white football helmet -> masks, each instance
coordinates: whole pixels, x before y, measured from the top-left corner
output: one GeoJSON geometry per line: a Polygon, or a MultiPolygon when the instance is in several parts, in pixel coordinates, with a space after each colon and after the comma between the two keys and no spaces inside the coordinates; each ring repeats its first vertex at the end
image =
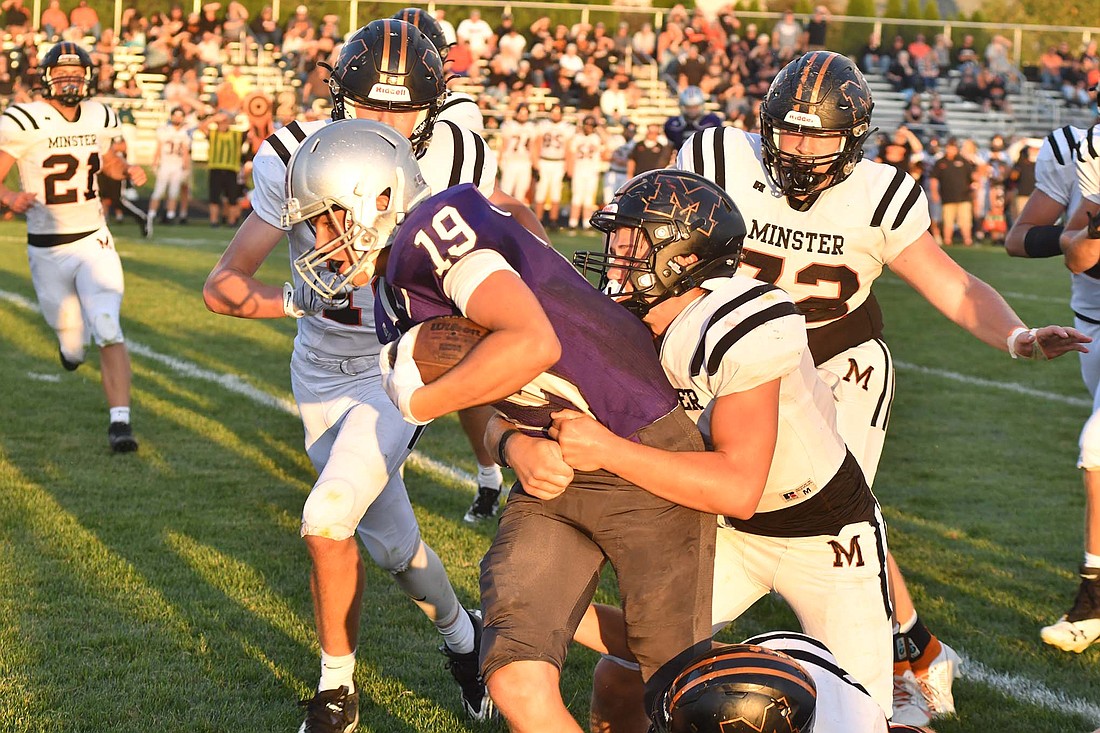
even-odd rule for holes
{"type": "Polygon", "coordinates": [[[301,142],[287,166],[286,197],[281,218],[283,226],[288,227],[325,215],[339,235],[329,242],[318,242],[317,247],[294,259],[294,267],[304,281],[324,297],[333,298],[352,289],[354,279],[374,264],[376,252],[385,247],[392,232],[414,206],[430,195],[408,140],[393,128],[378,122],[361,119],[349,119],[330,123],[301,142]],[[382,209],[378,209],[378,197],[388,193],[389,203],[382,209]],[[336,211],[344,211],[343,221],[336,215],[336,211]]]}

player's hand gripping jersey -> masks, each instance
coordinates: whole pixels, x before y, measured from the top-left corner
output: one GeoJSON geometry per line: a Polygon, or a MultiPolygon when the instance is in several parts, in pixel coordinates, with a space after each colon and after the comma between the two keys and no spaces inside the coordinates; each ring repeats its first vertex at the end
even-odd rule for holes
{"type": "Polygon", "coordinates": [[[463,185],[443,192],[418,205],[393,235],[385,279],[389,296],[375,308],[380,340],[390,342],[414,325],[438,316],[464,314],[468,296],[490,275],[499,270],[513,270],[534,293],[558,335],[562,349],[560,361],[517,394],[495,405],[506,417],[534,433],[550,426],[550,413],[564,407],[588,413],[622,437],[629,437],[672,411],[677,405],[676,393],[667,383],[647,329],[639,320],[596,290],[551,246],[535,237],[507,214],[491,205],[472,185],[463,185]]]}
{"type": "Polygon", "coordinates": [[[700,173],[728,191],[745,213],[748,234],[745,242],[744,263],[756,279],[776,284],[791,294],[806,320],[815,361],[819,364],[850,347],[881,334],[881,313],[871,294],[871,284],[891,261],[926,232],[930,224],[926,197],[915,179],[892,167],[863,159],[843,185],[827,188],[807,211],[796,211],[772,186],[763,169],[760,136],[726,127],[707,129],[689,139],[680,152],[674,167],[700,173]],[[823,330],[845,317],[845,325],[823,330]]]}
{"type": "Polygon", "coordinates": [[[79,103],[77,118],[70,123],[49,103],[42,101],[9,105],[0,116],[0,148],[17,160],[23,191],[36,195],[36,201],[26,213],[29,235],[55,235],[93,232],[105,225],[96,178],[101,166],[101,156],[108,152],[113,140],[120,135],[119,119],[111,108],[97,101],[84,100],[79,103]]]}

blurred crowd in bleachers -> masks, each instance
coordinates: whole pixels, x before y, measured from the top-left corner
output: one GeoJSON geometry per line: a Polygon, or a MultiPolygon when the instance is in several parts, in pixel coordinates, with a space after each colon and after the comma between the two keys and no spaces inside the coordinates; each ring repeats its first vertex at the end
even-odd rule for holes
{"type": "MultiPolygon", "coordinates": [[[[594,116],[605,143],[604,161],[624,142],[623,129],[646,129],[680,113],[676,96],[688,87],[698,87],[725,124],[757,131],[759,103],[781,66],[801,53],[824,47],[832,17],[826,5],[800,17],[788,11],[766,20],[741,18],[731,4],[711,15],[679,4],[665,12],[660,22],[558,23],[545,16],[522,26],[498,9],[463,9],[461,20],[438,8],[434,13],[451,44],[447,62],[454,88],[473,94],[482,108],[490,138],[524,106],[536,122],[558,106],[570,122],[594,116]]],[[[124,9],[118,35],[82,0],[66,13],[57,0],[50,0],[36,25],[22,0],[3,0],[4,52],[0,54],[0,97],[12,102],[32,98],[39,57],[56,40],[75,40],[88,48],[97,64],[97,93],[115,97],[139,127],[156,128],[177,107],[197,121],[219,112],[244,122],[249,101],[257,90],[271,97],[272,126],[329,113],[326,64],[334,61],[345,33],[340,17],[298,5],[284,21],[275,18],[269,5],[253,16],[240,2],[208,2],[195,14],[175,3],[168,11],[145,14],[134,6],[124,9]]],[[[892,36],[886,44],[873,33],[860,49],[846,49],[869,77],[876,94],[876,121],[885,133],[867,152],[926,179],[950,136],[959,136],[963,154],[974,159],[975,212],[994,211],[991,225],[980,216],[974,234],[1000,235],[998,216],[1011,218],[1015,196],[1028,187],[1027,160],[1034,150],[1033,133],[989,139],[994,132],[1011,132],[1006,122],[1018,107],[1055,104],[1095,109],[1095,97],[1087,91],[1100,81],[1097,43],[1061,42],[1042,53],[1030,82],[1014,62],[1010,40],[997,34],[979,49],[973,35],[962,35],[955,44],[942,34],[928,38],[916,29],[892,36]],[[990,189],[1008,205],[989,207],[990,189]]]]}

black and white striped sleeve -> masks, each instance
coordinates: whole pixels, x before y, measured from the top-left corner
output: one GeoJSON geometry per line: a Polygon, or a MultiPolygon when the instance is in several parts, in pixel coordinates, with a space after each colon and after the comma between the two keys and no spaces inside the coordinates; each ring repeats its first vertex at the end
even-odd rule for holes
{"type": "Polygon", "coordinates": [[[869,201],[874,208],[870,215],[869,225],[881,231],[885,245],[882,256],[884,262],[889,263],[907,247],[916,241],[928,231],[931,223],[927,198],[919,182],[905,171],[885,166],[878,179],[879,184],[873,190],[869,201]]]}
{"type": "Polygon", "coordinates": [[[35,130],[39,129],[38,123],[31,114],[22,105],[11,104],[0,115],[0,151],[7,153],[17,160],[22,157],[28,148],[33,143],[35,130]]]}
{"type": "Polygon", "coordinates": [[[1076,151],[1076,170],[1077,180],[1082,197],[1093,203],[1100,203],[1100,125],[1093,125],[1079,141],[1076,151]]]}
{"type": "Polygon", "coordinates": [[[1036,188],[1063,207],[1068,206],[1073,196],[1073,188],[1076,184],[1072,168],[1074,163],[1077,138],[1073,127],[1067,125],[1049,133],[1044,140],[1036,159],[1036,188]]]}
{"type": "Polygon", "coordinates": [[[720,187],[726,190],[733,150],[737,147],[736,137],[744,134],[735,128],[713,127],[692,134],[680,149],[674,167],[678,169],[697,173],[715,182],[720,187]]]}
{"type": "Polygon", "coordinates": [[[808,346],[804,319],[786,292],[771,284],[758,283],[734,295],[714,312],[704,327],[691,361],[690,370],[692,378],[706,378],[715,397],[749,390],[785,375],[798,367],[808,346]]]}
{"type": "Polygon", "coordinates": [[[497,169],[497,159],[495,154],[479,135],[448,120],[443,120],[435,125],[429,147],[419,161],[421,170],[433,193],[438,193],[448,188],[465,183],[474,183],[480,192],[488,198],[494,192],[497,169]]]}

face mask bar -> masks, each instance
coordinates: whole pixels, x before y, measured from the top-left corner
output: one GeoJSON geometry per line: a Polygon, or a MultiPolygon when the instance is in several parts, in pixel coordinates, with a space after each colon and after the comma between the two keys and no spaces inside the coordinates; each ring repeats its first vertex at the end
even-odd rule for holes
{"type": "Polygon", "coordinates": [[[57,100],[66,106],[75,107],[87,96],[90,89],[90,71],[83,67],[66,66],[57,68],[80,68],[84,71],[82,76],[66,76],[59,78],[53,78],[52,69],[47,69],[43,80],[51,98],[57,100]]]}

